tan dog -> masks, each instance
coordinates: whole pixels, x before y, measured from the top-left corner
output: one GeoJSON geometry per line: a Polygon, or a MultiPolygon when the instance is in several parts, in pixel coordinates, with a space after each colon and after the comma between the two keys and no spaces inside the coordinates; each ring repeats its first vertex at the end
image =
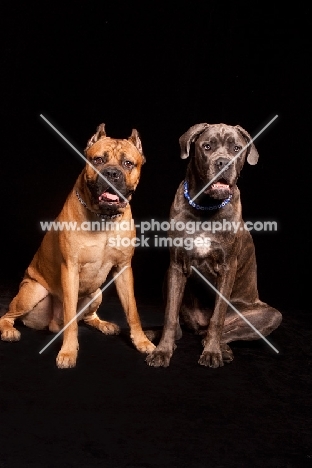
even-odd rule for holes
{"type": "Polygon", "coordinates": [[[5,341],[16,341],[20,339],[20,332],[13,327],[15,319],[22,318],[25,325],[38,329],[48,326],[51,331],[57,332],[65,325],[63,344],[56,361],[58,368],[75,367],[78,348],[78,324],[74,316],[94,298],[81,317],[89,325],[93,326],[106,334],[116,334],[120,331],[117,325],[99,319],[96,312],[103,299],[100,288],[112,268],[115,277],[122,268],[127,267],[116,279],[116,287],[130,327],[131,338],[138,351],[150,353],[155,347],[147,338],[142,330],[134,296],[131,260],[135,249],[131,244],[124,247],[121,240],[127,237],[126,246],[135,237],[135,231],[131,226],[132,213],[128,202],[137,186],[142,165],[145,161],[138,132],[134,129],[128,140],[119,140],[106,137],[105,126],[101,123],[96,133],[89,141],[85,152],[88,162],[74,185],[56,222],[76,222],[77,230],[54,230],[48,231],[26,272],[17,295],[12,301],[8,311],[0,320],[1,339],[5,341]],[[82,230],[83,223],[96,221],[107,226],[108,221],[129,223],[129,230],[82,230]],[[73,323],[67,326],[73,318],[73,323]]]}

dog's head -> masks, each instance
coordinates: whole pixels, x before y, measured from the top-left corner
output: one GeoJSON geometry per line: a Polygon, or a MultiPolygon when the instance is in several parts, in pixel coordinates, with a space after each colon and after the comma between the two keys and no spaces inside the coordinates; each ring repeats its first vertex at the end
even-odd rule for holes
{"type": "Polygon", "coordinates": [[[133,129],[131,135],[128,139],[113,139],[106,136],[105,125],[101,124],[97,129],[97,131],[88,142],[85,150],[85,154],[88,161],[86,165],[84,176],[89,198],[90,208],[96,212],[102,215],[112,216],[122,214],[138,184],[140,176],[141,168],[145,161],[139,136],[137,130],[133,129]]]}
{"type": "Polygon", "coordinates": [[[192,126],[185,134],[180,137],[179,141],[181,149],[181,158],[184,159],[188,158],[191,152],[191,146],[194,142],[194,148],[188,170],[189,174],[196,178],[196,184],[204,187],[209,184],[204,193],[216,199],[223,199],[228,197],[232,192],[240,172],[244,164],[246,157],[248,163],[252,165],[256,164],[258,160],[258,153],[253,143],[250,135],[241,126],[230,126],[223,124],[216,124],[212,125],[205,123],[192,126]]]}

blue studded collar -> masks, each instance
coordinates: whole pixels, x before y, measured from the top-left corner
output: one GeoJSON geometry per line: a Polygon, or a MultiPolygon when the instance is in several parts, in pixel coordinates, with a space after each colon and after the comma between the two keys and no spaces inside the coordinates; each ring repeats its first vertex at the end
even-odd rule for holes
{"type": "Polygon", "coordinates": [[[188,189],[188,185],[187,181],[184,181],[184,196],[192,207],[198,210],[209,211],[216,210],[222,208],[227,205],[230,201],[232,197],[232,194],[221,203],[217,205],[203,206],[199,205],[192,201],[188,189]]]}

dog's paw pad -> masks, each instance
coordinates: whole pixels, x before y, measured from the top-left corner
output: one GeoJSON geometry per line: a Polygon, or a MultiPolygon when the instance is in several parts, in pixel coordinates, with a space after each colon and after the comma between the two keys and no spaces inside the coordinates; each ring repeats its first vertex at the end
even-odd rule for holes
{"type": "Polygon", "coordinates": [[[149,366],[156,367],[168,367],[170,362],[171,354],[172,353],[160,351],[154,351],[146,357],[146,361],[149,366]]]}
{"type": "Polygon", "coordinates": [[[99,324],[99,330],[103,333],[109,335],[114,335],[119,334],[120,330],[119,326],[113,323],[105,321],[101,321],[99,324]]]}
{"type": "Polygon", "coordinates": [[[9,328],[11,329],[5,330],[3,331],[1,335],[1,340],[6,341],[19,341],[21,336],[20,332],[14,328],[9,328]]]}
{"type": "Polygon", "coordinates": [[[200,357],[198,363],[201,365],[209,367],[214,368],[222,367],[224,364],[222,358],[222,354],[217,352],[212,352],[204,351],[200,357]]]}
{"type": "Polygon", "coordinates": [[[59,352],[58,357],[57,355],[56,363],[58,368],[71,368],[76,366],[77,353],[59,352]]]}

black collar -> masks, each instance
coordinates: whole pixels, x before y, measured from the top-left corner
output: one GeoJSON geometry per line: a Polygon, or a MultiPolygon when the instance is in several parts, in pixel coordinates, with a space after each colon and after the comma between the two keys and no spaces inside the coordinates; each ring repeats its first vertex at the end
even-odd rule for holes
{"type": "Polygon", "coordinates": [[[76,195],[81,204],[88,210],[92,213],[99,217],[103,219],[113,219],[118,217],[122,215],[123,214],[108,215],[97,213],[91,210],[84,201],[81,197],[78,191],[76,189],[76,195]]]}

